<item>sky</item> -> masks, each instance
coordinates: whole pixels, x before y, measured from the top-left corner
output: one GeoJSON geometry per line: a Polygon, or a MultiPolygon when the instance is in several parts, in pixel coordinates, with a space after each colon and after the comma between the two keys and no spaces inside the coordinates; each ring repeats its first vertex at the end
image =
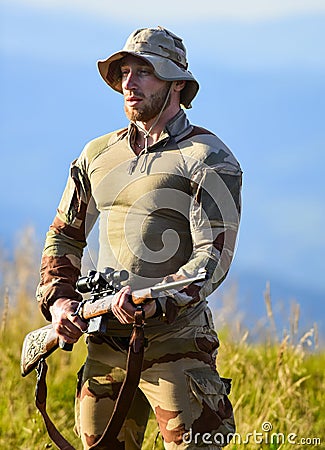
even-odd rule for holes
{"type": "Polygon", "coordinates": [[[288,308],[293,299],[300,303],[308,325],[316,321],[323,325],[325,291],[323,254],[325,250],[324,220],[325,216],[324,195],[325,132],[324,121],[325,91],[325,2],[313,0],[246,1],[228,0],[172,2],[167,0],[160,9],[150,1],[114,3],[97,0],[88,1],[80,0],[8,0],[0,2],[0,61],[1,127],[0,146],[2,167],[0,196],[2,215],[0,226],[0,245],[9,248],[13,246],[18,233],[29,225],[34,226],[38,237],[42,239],[52,219],[67,176],[69,163],[76,158],[88,140],[126,124],[120,95],[110,90],[98,75],[96,61],[122,48],[127,37],[135,28],[162,25],[181,36],[187,48],[190,68],[200,83],[200,91],[187,115],[194,124],[211,129],[230,147],[240,162],[244,173],[243,196],[243,212],[237,250],[228,282],[238,282],[241,300],[246,309],[263,307],[263,291],[266,281],[270,281],[275,301],[283,301],[288,308]]]}

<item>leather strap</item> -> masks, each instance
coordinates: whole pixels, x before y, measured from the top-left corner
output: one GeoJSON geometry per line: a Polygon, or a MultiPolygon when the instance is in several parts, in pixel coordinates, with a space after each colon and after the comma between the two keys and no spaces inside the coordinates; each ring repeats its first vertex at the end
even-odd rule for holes
{"type": "Polygon", "coordinates": [[[101,438],[93,445],[88,450],[106,450],[110,448],[115,450],[124,449],[124,444],[118,441],[117,437],[134,398],[140,379],[144,355],[144,313],[142,307],[138,307],[135,313],[134,319],[133,330],[130,339],[125,378],[122,385],[111,417],[101,438]]]}
{"type": "MultiPolygon", "coordinates": [[[[144,312],[140,305],[135,312],[133,327],[129,345],[126,369],[126,375],[122,385],[111,417],[102,436],[89,450],[105,450],[112,449],[117,450],[124,449],[124,443],[120,442],[117,437],[134,398],[140,379],[144,356],[144,348],[145,344],[144,331],[144,312]]],[[[58,430],[48,415],[46,410],[47,388],[46,383],[47,363],[43,358],[36,369],[38,373],[35,396],[35,403],[42,416],[50,437],[59,450],[76,450],[62,435],[58,430]]]]}
{"type": "Polygon", "coordinates": [[[76,450],[61,434],[56,427],[50,418],[47,413],[46,407],[47,393],[46,376],[48,368],[47,364],[45,359],[41,359],[36,369],[37,373],[37,381],[35,395],[35,400],[36,406],[40,412],[43,418],[48,434],[57,447],[61,450],[76,450]]]}

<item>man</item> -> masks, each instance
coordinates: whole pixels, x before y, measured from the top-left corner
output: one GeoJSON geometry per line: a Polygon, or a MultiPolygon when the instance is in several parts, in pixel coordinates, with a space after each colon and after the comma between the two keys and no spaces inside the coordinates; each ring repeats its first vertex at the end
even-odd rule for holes
{"type": "Polygon", "coordinates": [[[135,290],[165,281],[179,280],[196,276],[200,269],[206,271],[208,280],[162,294],[144,305],[146,345],[141,378],[135,398],[118,436],[120,448],[140,450],[150,408],[154,411],[166,449],[208,448],[217,450],[235,430],[231,405],[215,367],[215,359],[219,344],[206,299],[220,284],[227,274],[233,255],[240,214],[241,169],[230,150],[210,131],[191,125],[183,109],[189,108],[200,86],[187,67],[186,51],[181,39],[166,29],[159,27],[155,29],[140,29],[131,34],[123,49],[98,64],[99,72],[108,85],[123,95],[125,113],[130,122],[128,127],[97,138],[87,144],[79,158],[72,163],[69,178],[54,221],[48,233],[42,258],[41,279],[37,292],[41,310],[63,341],[75,344],[87,326],[74,312],[81,298],[75,288],[87,235],[99,214],[99,249],[98,270],[107,266],[130,271],[127,283],[114,297],[112,308],[113,315],[105,335],[88,338],[88,355],[86,363],[80,372],[76,411],[76,428],[86,450],[95,443],[102,434],[113,410],[118,391],[125,376],[127,347],[136,308],[128,295],[135,290]]]}

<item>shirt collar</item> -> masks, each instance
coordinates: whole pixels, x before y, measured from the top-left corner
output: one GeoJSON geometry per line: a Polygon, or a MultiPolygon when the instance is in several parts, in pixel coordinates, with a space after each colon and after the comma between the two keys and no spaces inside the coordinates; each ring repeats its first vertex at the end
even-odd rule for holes
{"type": "MultiPolygon", "coordinates": [[[[166,124],[165,128],[162,132],[158,142],[167,138],[174,138],[177,143],[180,139],[184,136],[190,132],[193,128],[188,119],[183,109],[180,109],[176,115],[166,124]]],[[[135,136],[136,125],[134,123],[130,122],[128,129],[128,134],[129,142],[133,142],[132,141],[133,136],[135,136]]]]}

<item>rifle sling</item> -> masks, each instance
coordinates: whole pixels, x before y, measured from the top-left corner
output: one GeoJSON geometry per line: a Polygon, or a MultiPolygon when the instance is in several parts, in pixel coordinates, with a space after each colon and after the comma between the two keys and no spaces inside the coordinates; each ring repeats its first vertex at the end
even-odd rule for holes
{"type": "MultiPolygon", "coordinates": [[[[140,380],[144,354],[144,345],[145,341],[144,334],[144,315],[141,307],[135,312],[133,328],[129,345],[126,369],[126,375],[122,385],[111,417],[102,435],[98,441],[89,448],[89,450],[106,450],[109,448],[116,450],[124,448],[123,444],[117,439],[120,430],[131,405],[140,380]]],[[[47,362],[42,358],[37,368],[38,375],[35,396],[35,403],[43,418],[47,430],[50,437],[59,450],[76,450],[62,435],[57,429],[48,415],[46,409],[47,388],[46,384],[47,362]]]]}
{"type": "Polygon", "coordinates": [[[76,450],[61,434],[56,427],[47,413],[46,408],[47,393],[46,376],[48,368],[47,364],[44,358],[42,358],[39,363],[37,367],[37,381],[35,395],[35,400],[36,406],[40,412],[43,418],[48,434],[57,447],[61,450],[76,450]]]}

